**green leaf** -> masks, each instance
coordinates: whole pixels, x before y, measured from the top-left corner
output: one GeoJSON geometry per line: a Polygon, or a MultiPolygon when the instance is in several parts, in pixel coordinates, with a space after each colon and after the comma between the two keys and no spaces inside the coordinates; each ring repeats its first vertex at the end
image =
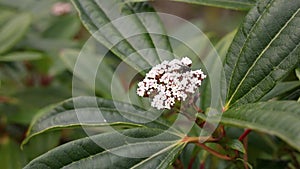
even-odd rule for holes
{"type": "Polygon", "coordinates": [[[162,60],[166,60],[174,57],[172,54],[172,50],[164,29],[159,18],[152,8],[145,3],[133,4],[132,3],[124,4],[122,0],[92,0],[88,1],[84,0],[72,0],[72,1],[79,13],[82,22],[89,31],[98,41],[131,66],[140,72],[157,64],[162,60]],[[149,12],[147,13],[137,14],[140,12],[149,12]]]}
{"type": "Polygon", "coordinates": [[[169,166],[177,155],[184,147],[187,143],[181,142],[182,138],[169,132],[164,132],[163,130],[155,129],[141,129],[132,129],[126,130],[121,133],[117,132],[105,133],[81,139],[68,143],[54,149],[30,162],[24,169],[47,168],[158,168],[163,169],[169,166]],[[163,132],[163,134],[157,135],[163,132]]]}
{"type": "Polygon", "coordinates": [[[16,52],[10,53],[6,55],[2,56],[0,56],[0,63],[1,61],[6,62],[23,61],[26,60],[36,60],[41,59],[43,55],[42,53],[34,52],[25,51],[23,52],[16,52]]]}
{"type": "Polygon", "coordinates": [[[237,139],[229,139],[231,140],[226,140],[226,146],[230,147],[231,149],[236,150],[240,152],[244,153],[246,152],[244,147],[242,143],[242,142],[237,139]]]}
{"type": "Polygon", "coordinates": [[[300,81],[300,68],[297,68],[295,71],[297,77],[300,81]]]}
{"type": "Polygon", "coordinates": [[[272,160],[258,159],[256,162],[255,168],[266,168],[279,169],[286,168],[290,165],[288,165],[289,163],[289,161],[283,161],[285,160],[280,161],[276,160],[272,160]]]}
{"type": "MultiPolygon", "coordinates": [[[[256,0],[170,0],[173,1],[188,3],[199,5],[204,5],[208,6],[224,8],[228,9],[241,10],[248,10],[254,6],[256,2],[256,0]]],[[[151,1],[155,1],[153,0],[125,0],[125,2],[136,2],[151,1]]]]}
{"type": "Polygon", "coordinates": [[[280,82],[277,84],[276,85],[273,89],[262,98],[261,101],[266,101],[275,97],[278,97],[286,93],[294,90],[298,88],[299,88],[300,84],[300,81],[293,81],[289,82],[280,82]]]}
{"type": "Polygon", "coordinates": [[[15,14],[16,13],[12,10],[7,9],[5,8],[1,8],[1,5],[0,7],[0,28],[2,28],[6,22],[8,22],[10,18],[14,16],[15,14]]]}
{"type": "Polygon", "coordinates": [[[44,38],[43,38],[38,35],[34,34],[30,34],[25,37],[27,37],[20,45],[21,47],[33,49],[40,50],[47,52],[53,55],[54,52],[56,54],[54,55],[58,55],[56,53],[60,51],[65,48],[73,48],[80,47],[79,43],[73,40],[65,39],[44,38]]]}
{"type": "Polygon", "coordinates": [[[102,54],[96,52],[95,47],[98,50],[105,50],[103,46],[101,46],[89,43],[90,41],[88,43],[89,48],[85,48],[81,51],[77,50],[63,50],[61,57],[63,61],[69,70],[71,72],[80,79],[90,88],[97,93],[101,94],[104,98],[112,98],[111,94],[113,89],[119,96],[118,101],[121,101],[125,94],[126,93],[119,78],[114,73],[111,67],[109,67],[103,58],[102,54]],[[112,82],[112,78],[115,78],[113,84],[112,82]]]}
{"type": "Polygon", "coordinates": [[[21,169],[27,162],[26,158],[24,154],[20,149],[18,143],[6,136],[0,138],[0,149],[1,159],[0,157],[1,168],[6,169],[21,169]]]}
{"type": "Polygon", "coordinates": [[[300,27],[298,26],[300,23],[300,0],[294,0],[287,1],[277,0],[267,0],[265,1],[260,1],[247,15],[244,22],[233,41],[226,58],[225,65],[225,70],[228,89],[227,94],[227,107],[235,105],[241,105],[246,103],[250,103],[258,101],[274,87],[278,81],[282,80],[286,76],[299,64],[300,58],[299,54],[300,50],[299,41],[300,43],[300,27]]]}
{"type": "Polygon", "coordinates": [[[73,15],[65,15],[67,16],[58,17],[43,33],[43,37],[48,38],[68,39],[69,39],[75,36],[79,31],[81,27],[80,21],[79,20],[77,16],[73,15]]]}
{"type": "Polygon", "coordinates": [[[3,111],[7,113],[7,121],[10,123],[15,123],[29,125],[32,120],[32,118],[36,115],[39,110],[40,109],[50,104],[56,103],[66,99],[71,95],[66,89],[60,86],[61,87],[48,86],[50,87],[40,87],[26,88],[22,90],[20,90],[12,94],[12,96],[14,100],[11,104],[4,104],[3,107],[3,111]]]}
{"type": "MultiPolygon", "coordinates": [[[[54,148],[59,145],[61,136],[61,132],[59,131],[56,132],[46,133],[41,134],[40,137],[34,137],[30,142],[30,143],[25,146],[24,146],[22,151],[26,154],[27,159],[30,161],[39,156],[54,148]]],[[[18,149],[20,149],[19,146],[18,144],[18,149]]]]}
{"type": "MultiPolygon", "coordinates": [[[[236,31],[232,31],[224,37],[216,44],[215,49],[216,50],[221,61],[223,62],[227,53],[229,47],[236,33],[236,31]]],[[[208,108],[211,104],[211,86],[210,81],[211,80],[208,79],[204,80],[200,88],[200,94],[201,92],[200,99],[200,106],[203,110],[204,109],[208,108]]],[[[213,71],[210,72],[216,73],[220,73],[217,71],[221,68],[218,67],[220,66],[216,61],[214,55],[216,55],[214,50],[212,50],[204,60],[204,63],[206,63],[206,67],[207,67],[213,71]]],[[[207,77],[210,78],[210,76],[214,76],[215,75],[211,74],[207,77]]]]}
{"type": "Polygon", "coordinates": [[[27,31],[30,25],[31,21],[31,17],[29,14],[25,13],[22,13],[17,15],[8,22],[3,26],[1,27],[0,34],[0,54],[5,52],[7,51],[20,41],[27,31]]]}
{"type": "MultiPolygon", "coordinates": [[[[84,126],[99,126],[120,125],[124,125],[130,127],[147,127],[163,129],[168,129],[170,126],[168,122],[159,118],[157,120],[157,113],[153,112],[144,111],[143,109],[124,103],[92,97],[77,97],[52,106],[46,108],[39,113],[32,122],[28,131],[27,138],[22,142],[25,144],[34,136],[43,133],[47,131],[59,129],[64,128],[68,128],[84,126]]],[[[181,133],[175,129],[171,128],[169,129],[174,130],[179,133],[181,133]]]]}
{"type": "MultiPolygon", "coordinates": [[[[293,101],[275,101],[271,102],[263,102],[247,104],[241,106],[232,108],[222,114],[221,123],[229,125],[233,125],[238,127],[247,128],[277,136],[298,150],[300,150],[300,103],[293,101]]],[[[202,114],[199,118],[206,119],[202,114]]],[[[218,121],[218,118],[215,120],[218,121]]]]}

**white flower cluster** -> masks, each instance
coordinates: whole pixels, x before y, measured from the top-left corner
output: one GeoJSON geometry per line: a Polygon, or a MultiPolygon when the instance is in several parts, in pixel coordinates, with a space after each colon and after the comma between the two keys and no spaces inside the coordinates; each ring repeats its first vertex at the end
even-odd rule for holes
{"type": "Polygon", "coordinates": [[[163,108],[170,109],[174,105],[176,101],[184,101],[188,96],[188,94],[194,93],[196,89],[200,86],[202,81],[206,78],[206,76],[201,69],[193,71],[190,69],[192,62],[188,57],[185,57],[180,60],[176,59],[169,61],[164,61],[160,64],[152,68],[146,75],[143,81],[139,82],[138,85],[137,94],[140,96],[153,98],[152,103],[151,101],[151,106],[160,109],[165,109],[163,108]]]}

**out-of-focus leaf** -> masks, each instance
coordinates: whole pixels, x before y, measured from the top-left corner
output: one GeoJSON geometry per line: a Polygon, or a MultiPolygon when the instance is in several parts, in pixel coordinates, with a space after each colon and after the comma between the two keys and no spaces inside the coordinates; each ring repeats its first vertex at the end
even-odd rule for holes
{"type": "Polygon", "coordinates": [[[6,22],[4,26],[1,26],[0,35],[0,54],[5,52],[12,48],[14,45],[20,41],[27,31],[31,23],[31,17],[29,14],[25,13],[21,13],[12,18],[10,21],[6,22]]]}
{"type": "Polygon", "coordinates": [[[59,39],[43,38],[33,34],[29,34],[25,40],[21,43],[22,47],[32,49],[41,50],[53,54],[51,53],[56,53],[61,51],[62,49],[69,48],[73,48],[80,47],[80,43],[77,42],[73,40],[63,39],[59,39]]]}
{"type": "Polygon", "coordinates": [[[1,28],[3,27],[5,23],[9,21],[9,19],[15,15],[15,12],[12,10],[7,9],[3,8],[3,10],[0,5],[0,28],[1,28]]]}
{"type": "Polygon", "coordinates": [[[25,51],[23,52],[13,52],[3,56],[0,56],[0,63],[1,61],[6,62],[23,61],[28,60],[36,60],[41,59],[43,55],[42,53],[34,52],[25,51]]]}
{"type": "Polygon", "coordinates": [[[282,169],[288,167],[288,165],[289,161],[280,161],[268,160],[261,159],[257,160],[255,167],[256,168],[264,168],[268,169],[266,168],[278,169],[282,169]]]}
{"type": "Polygon", "coordinates": [[[236,106],[244,104],[258,101],[272,89],[275,85],[289,74],[293,70],[298,66],[300,59],[300,48],[299,44],[300,40],[300,27],[298,26],[300,23],[300,0],[294,0],[287,1],[277,0],[267,0],[265,1],[259,1],[255,7],[248,13],[243,24],[234,39],[227,55],[224,67],[225,71],[228,90],[227,91],[227,101],[226,108],[236,105],[236,106]]]}
{"type": "Polygon", "coordinates": [[[0,160],[1,168],[6,169],[20,169],[27,163],[26,158],[24,154],[21,150],[18,144],[12,140],[8,137],[5,136],[0,138],[0,152],[1,156],[0,160]]]}
{"type": "Polygon", "coordinates": [[[7,119],[9,122],[25,124],[29,124],[32,119],[37,113],[37,111],[41,108],[50,104],[56,103],[70,97],[71,94],[63,88],[61,87],[39,87],[35,88],[31,88],[17,92],[13,95],[14,100],[15,100],[13,104],[5,105],[4,106],[3,110],[6,114],[7,115],[7,119]],[[43,99],[40,98],[42,97],[43,99]]]}
{"type": "Polygon", "coordinates": [[[244,147],[241,141],[240,141],[236,139],[229,139],[231,140],[226,140],[225,142],[226,146],[230,147],[231,149],[236,150],[240,152],[244,153],[246,152],[244,147]]]}
{"type": "Polygon", "coordinates": [[[71,72],[85,83],[89,87],[95,91],[100,94],[105,98],[112,98],[111,94],[113,89],[119,96],[115,99],[120,99],[125,96],[126,93],[119,79],[116,75],[114,77],[114,72],[111,67],[108,66],[103,58],[105,56],[101,56],[101,54],[97,54],[93,49],[88,49],[81,51],[78,50],[66,50],[62,53],[61,57],[63,61],[69,70],[71,72]],[[116,78],[113,83],[112,82],[113,77],[116,78]]]}
{"type": "Polygon", "coordinates": [[[54,149],[30,162],[24,169],[51,168],[130,168],[134,169],[141,168],[156,168],[165,169],[169,167],[177,155],[184,147],[187,143],[181,142],[182,138],[169,132],[157,129],[145,128],[141,129],[132,129],[126,130],[121,133],[117,132],[105,133],[81,139],[68,143],[54,149]],[[165,132],[157,137],[153,137],[163,132],[165,132]]]}
{"type": "Polygon", "coordinates": [[[49,38],[68,39],[73,37],[79,32],[81,25],[80,21],[77,16],[73,15],[67,15],[57,18],[43,33],[43,37],[48,38],[49,38]]]}
{"type": "MultiPolygon", "coordinates": [[[[214,51],[211,51],[204,61],[205,62],[207,67],[209,67],[212,71],[210,72],[214,72],[211,74],[209,74],[207,79],[204,80],[200,88],[200,94],[201,92],[200,99],[200,107],[205,110],[206,108],[210,107],[212,101],[216,101],[215,100],[211,100],[211,90],[215,90],[214,89],[211,89],[210,79],[209,81],[210,76],[214,76],[215,75],[213,73],[218,73],[219,69],[220,69],[219,66],[216,61],[215,62],[216,57],[214,57],[215,53],[214,49],[211,49],[214,51]]],[[[234,31],[228,34],[224,37],[216,44],[215,49],[219,55],[220,60],[223,62],[227,53],[227,51],[236,33],[236,31],[234,31]]]]}

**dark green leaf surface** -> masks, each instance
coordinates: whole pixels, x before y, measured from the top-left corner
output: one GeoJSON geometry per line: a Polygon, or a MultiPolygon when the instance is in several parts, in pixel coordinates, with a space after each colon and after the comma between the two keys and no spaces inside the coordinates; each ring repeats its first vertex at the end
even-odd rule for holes
{"type": "MultiPolygon", "coordinates": [[[[57,105],[52,106],[45,109],[40,113],[32,123],[30,127],[26,138],[23,143],[24,144],[29,141],[31,137],[50,130],[72,127],[87,126],[99,126],[118,125],[122,125],[134,127],[146,127],[164,129],[168,129],[170,125],[165,121],[161,119],[156,119],[158,115],[153,112],[147,112],[142,109],[137,107],[133,107],[132,105],[119,102],[92,97],[79,97],[72,99],[68,100],[57,105]]],[[[181,133],[175,129],[170,129],[172,130],[181,133]]]]}
{"type": "Polygon", "coordinates": [[[249,13],[233,41],[226,58],[225,67],[226,78],[228,86],[227,99],[227,106],[238,105],[254,102],[259,100],[275,86],[276,82],[280,81],[299,64],[300,58],[299,54],[300,50],[299,44],[300,40],[300,0],[294,0],[284,1],[280,0],[262,0],[249,13]]]}
{"type": "Polygon", "coordinates": [[[290,82],[281,82],[277,84],[274,88],[261,99],[261,101],[266,101],[275,97],[278,97],[288,92],[295,90],[300,87],[300,81],[292,81],[290,82]]]}
{"type": "Polygon", "coordinates": [[[165,60],[173,58],[172,50],[167,37],[165,36],[165,32],[159,18],[152,8],[145,3],[137,4],[125,4],[120,0],[92,0],[88,1],[84,0],[72,0],[79,13],[81,19],[83,23],[89,31],[97,40],[119,57],[138,71],[141,71],[159,63],[160,63],[160,60],[165,60]],[[131,15],[139,12],[154,12],[152,13],[146,13],[135,15],[131,15]]]}
{"type": "MultiPolygon", "coordinates": [[[[248,10],[255,5],[256,1],[257,0],[170,0],[173,1],[188,3],[200,5],[204,5],[208,6],[224,8],[238,10],[248,10]]],[[[151,1],[155,1],[153,0],[125,0],[125,2],[134,2],[151,1]]]]}
{"type": "Polygon", "coordinates": [[[30,162],[24,169],[47,168],[85,168],[89,169],[96,168],[101,168],[105,169],[110,168],[118,169],[131,168],[158,168],[162,169],[166,168],[171,164],[175,157],[184,147],[186,143],[180,141],[182,138],[174,134],[157,129],[140,128],[138,129],[132,129],[126,130],[121,133],[117,132],[105,133],[81,139],[68,143],[54,149],[30,162]]]}
{"type": "Polygon", "coordinates": [[[30,25],[31,21],[31,17],[29,14],[25,13],[20,13],[22,14],[19,14],[14,17],[7,22],[6,22],[4,26],[1,26],[0,35],[0,54],[5,52],[11,48],[17,43],[18,43],[25,34],[27,31],[30,25]]]}
{"type": "Polygon", "coordinates": [[[247,128],[277,136],[298,150],[300,150],[300,103],[293,101],[276,101],[272,102],[264,102],[254,103],[243,105],[239,107],[234,107],[223,113],[222,117],[221,122],[228,125],[233,125],[238,127],[247,128]]]}

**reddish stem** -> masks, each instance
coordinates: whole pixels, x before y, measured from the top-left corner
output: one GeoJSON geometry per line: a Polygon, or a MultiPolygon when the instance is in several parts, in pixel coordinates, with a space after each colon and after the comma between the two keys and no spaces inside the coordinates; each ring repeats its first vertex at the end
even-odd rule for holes
{"type": "Polygon", "coordinates": [[[215,156],[222,159],[227,160],[232,160],[234,159],[226,155],[224,155],[214,150],[209,147],[208,147],[205,145],[201,143],[194,143],[197,145],[210,153],[215,156]]]}
{"type": "Polygon", "coordinates": [[[243,141],[246,136],[253,130],[250,129],[246,129],[242,135],[240,136],[238,140],[241,141],[243,141]]]}
{"type": "Polygon", "coordinates": [[[245,147],[245,153],[243,158],[244,160],[244,165],[245,169],[249,169],[247,162],[248,162],[248,141],[247,136],[244,140],[243,138],[244,149],[245,147]]]}
{"type": "Polygon", "coordinates": [[[196,154],[195,152],[195,154],[191,159],[188,166],[188,169],[192,169],[194,163],[197,155],[198,154],[198,150],[196,154]]]}
{"type": "Polygon", "coordinates": [[[200,165],[199,169],[205,169],[205,162],[202,162],[200,165]]]}

